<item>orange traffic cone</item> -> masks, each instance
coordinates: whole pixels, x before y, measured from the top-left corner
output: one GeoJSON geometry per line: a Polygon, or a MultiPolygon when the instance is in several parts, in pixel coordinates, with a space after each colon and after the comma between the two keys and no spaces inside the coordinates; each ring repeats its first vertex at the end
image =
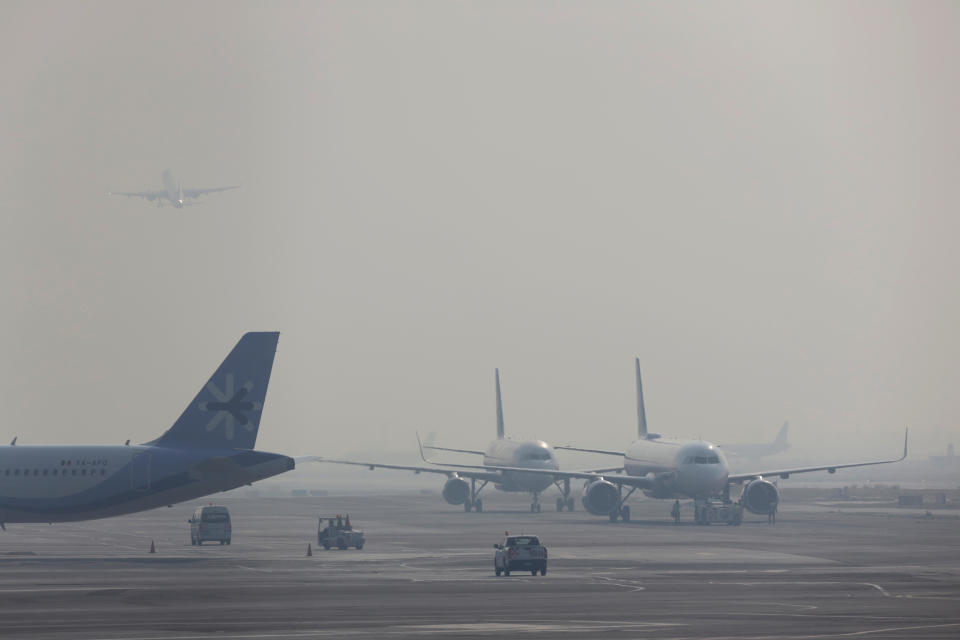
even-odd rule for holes
{"type": "Polygon", "coordinates": [[[153,554],[157,552],[156,551],[154,540],[151,540],[151,544],[150,548],[149,553],[153,554]]]}
{"type": "Polygon", "coordinates": [[[308,543],[308,547],[306,552],[306,556],[308,557],[312,557],[313,553],[312,552],[312,548],[310,543],[308,543]]]}

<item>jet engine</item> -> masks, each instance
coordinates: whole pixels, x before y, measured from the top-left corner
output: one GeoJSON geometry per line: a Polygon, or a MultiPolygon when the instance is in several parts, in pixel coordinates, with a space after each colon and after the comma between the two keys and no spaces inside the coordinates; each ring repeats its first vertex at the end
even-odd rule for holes
{"type": "Polygon", "coordinates": [[[448,504],[458,505],[466,503],[470,495],[470,486],[468,482],[459,477],[455,476],[448,479],[444,485],[442,491],[442,496],[448,504]]]}
{"type": "Polygon", "coordinates": [[[744,488],[741,494],[741,501],[744,507],[752,513],[760,515],[765,515],[770,513],[775,510],[779,500],[779,493],[777,487],[771,482],[759,478],[749,482],[744,488]]]}
{"type": "Polygon", "coordinates": [[[617,487],[612,483],[603,479],[599,479],[587,483],[584,487],[581,498],[583,506],[588,512],[594,515],[608,515],[616,510],[620,503],[620,493],[617,487]]]}

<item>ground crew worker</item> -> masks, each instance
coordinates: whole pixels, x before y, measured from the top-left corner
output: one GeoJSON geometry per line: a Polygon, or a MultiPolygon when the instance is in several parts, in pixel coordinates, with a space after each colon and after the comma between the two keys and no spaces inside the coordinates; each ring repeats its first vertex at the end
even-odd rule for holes
{"type": "Polygon", "coordinates": [[[337,529],[340,530],[343,528],[343,524],[341,515],[338,514],[336,517],[337,521],[337,529]]]}
{"type": "Polygon", "coordinates": [[[345,529],[348,530],[352,530],[352,526],[351,526],[349,514],[346,515],[345,524],[345,529]]]}
{"type": "Polygon", "coordinates": [[[679,524],[680,520],[680,505],[679,500],[676,500],[672,508],[671,514],[673,517],[675,524],[679,524]]]}
{"type": "Polygon", "coordinates": [[[768,525],[775,525],[777,505],[774,505],[768,513],[768,525]]]}

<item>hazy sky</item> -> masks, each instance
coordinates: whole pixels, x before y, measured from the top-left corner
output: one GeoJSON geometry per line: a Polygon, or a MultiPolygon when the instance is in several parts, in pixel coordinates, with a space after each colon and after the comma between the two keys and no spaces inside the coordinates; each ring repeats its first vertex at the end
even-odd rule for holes
{"type": "Polygon", "coordinates": [[[636,434],[632,358],[641,357],[651,430],[723,441],[768,440],[787,418],[795,448],[810,451],[832,439],[843,457],[895,454],[907,423],[918,455],[939,453],[960,437],[960,292],[957,285],[960,184],[960,5],[948,2],[349,2],[4,2],[0,11],[0,290],[4,301],[0,384],[6,437],[25,443],[117,443],[150,440],[168,427],[245,330],[283,332],[257,447],[290,454],[336,455],[373,449],[414,451],[413,430],[436,431],[440,445],[481,447],[494,435],[493,368],[501,367],[508,434],[620,449],[636,434]],[[105,195],[110,190],[157,189],[166,167],[187,186],[244,185],[183,211],[105,195]]]}

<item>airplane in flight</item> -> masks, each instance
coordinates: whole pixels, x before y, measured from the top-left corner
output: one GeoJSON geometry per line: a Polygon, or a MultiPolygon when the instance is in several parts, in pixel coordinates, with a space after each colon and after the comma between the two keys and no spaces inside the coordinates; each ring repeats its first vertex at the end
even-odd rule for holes
{"type": "Polygon", "coordinates": [[[151,201],[156,201],[158,207],[162,207],[165,200],[170,202],[175,208],[181,208],[195,204],[189,201],[205,194],[221,192],[237,188],[241,185],[211,188],[194,188],[184,189],[179,182],[175,182],[170,170],[164,170],[161,177],[164,190],[156,191],[130,192],[108,192],[108,195],[118,195],[130,197],[139,197],[151,201]]]}
{"type": "Polygon", "coordinates": [[[571,492],[569,478],[553,479],[552,474],[560,468],[552,447],[542,440],[515,441],[505,436],[499,369],[495,369],[497,436],[484,451],[419,445],[423,461],[432,466],[410,466],[310,457],[311,461],[361,466],[374,470],[380,468],[447,475],[441,494],[448,504],[463,505],[465,511],[483,512],[483,503],[480,493],[491,482],[497,490],[508,492],[526,492],[532,495],[531,512],[541,512],[540,493],[555,484],[562,494],[557,500],[557,509],[573,510],[575,502],[571,492]],[[423,455],[424,448],[434,450],[484,456],[481,465],[462,465],[432,462],[423,455]]]}
{"type": "Polygon", "coordinates": [[[228,490],[289,471],[296,467],[292,457],[254,450],[279,335],[275,332],[252,332],[244,335],[172,426],[158,438],[141,445],[104,446],[26,446],[13,443],[0,449],[0,527],[12,523],[83,521],[121,515],[161,507],[228,490]]]}
{"type": "Polygon", "coordinates": [[[755,443],[725,444],[717,445],[723,450],[725,454],[740,458],[754,459],[783,452],[790,448],[787,437],[789,422],[784,422],[773,441],[769,443],[755,443]]]}

